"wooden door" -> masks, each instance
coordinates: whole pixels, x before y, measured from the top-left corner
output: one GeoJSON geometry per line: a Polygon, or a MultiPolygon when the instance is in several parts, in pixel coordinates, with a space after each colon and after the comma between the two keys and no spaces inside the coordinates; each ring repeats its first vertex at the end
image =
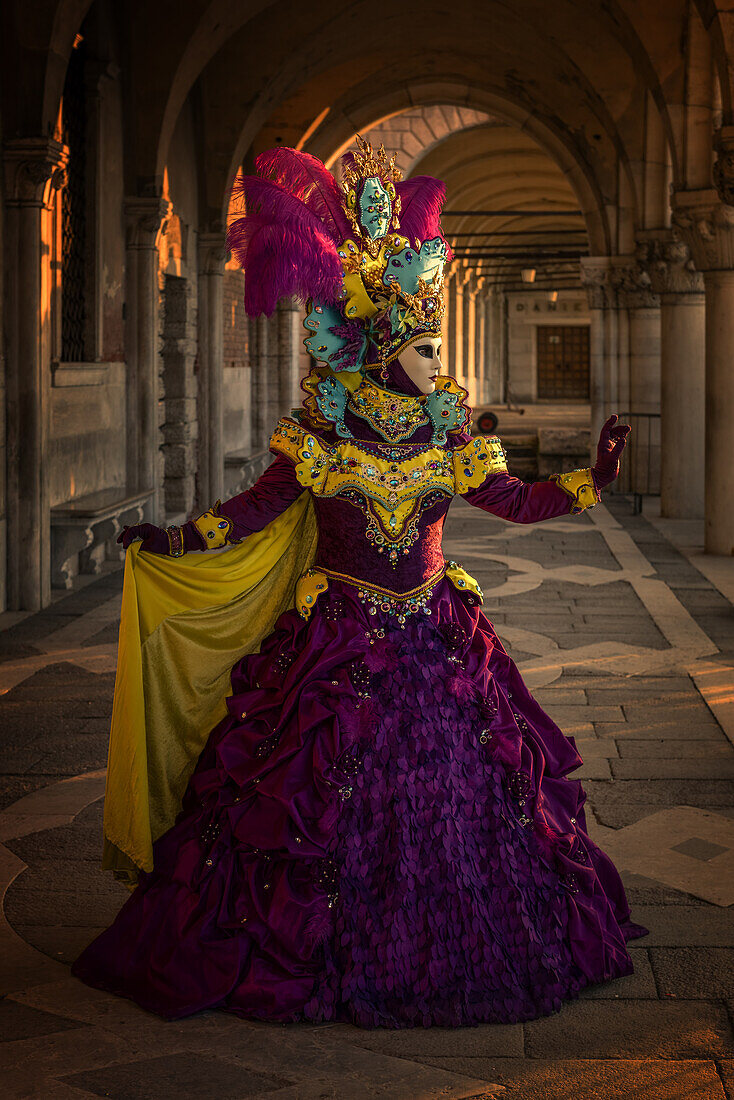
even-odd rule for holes
{"type": "Polygon", "coordinates": [[[584,325],[569,326],[537,326],[537,395],[539,399],[589,399],[589,327],[584,325]]]}

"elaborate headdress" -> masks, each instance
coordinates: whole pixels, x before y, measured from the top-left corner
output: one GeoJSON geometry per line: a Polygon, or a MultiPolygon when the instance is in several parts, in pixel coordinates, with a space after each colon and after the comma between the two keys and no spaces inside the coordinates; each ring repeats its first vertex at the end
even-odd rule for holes
{"type": "Polygon", "coordinates": [[[306,347],[315,360],[336,372],[361,372],[373,363],[385,366],[421,336],[440,334],[443,311],[443,267],[452,254],[440,228],[440,211],[445,195],[445,184],[431,177],[416,177],[403,181],[394,157],[388,158],[382,145],[376,153],[369,143],[357,137],[358,152],[346,154],[342,160],[342,186],[316,157],[286,147],[262,153],[255,162],[258,175],[241,177],[234,190],[246,200],[246,215],[230,222],[227,246],[245,271],[245,307],[248,315],[271,314],[281,297],[294,296],[306,303],[306,347]]]}

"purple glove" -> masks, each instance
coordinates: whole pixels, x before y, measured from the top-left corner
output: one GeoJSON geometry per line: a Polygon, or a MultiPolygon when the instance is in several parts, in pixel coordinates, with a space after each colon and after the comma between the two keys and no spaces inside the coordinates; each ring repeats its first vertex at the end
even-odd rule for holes
{"type": "Polygon", "coordinates": [[[610,484],[618,476],[620,467],[619,460],[626,445],[626,440],[632,428],[628,425],[618,423],[618,414],[612,414],[601,428],[597,449],[597,462],[591,471],[598,491],[610,484]]]}
{"type": "Polygon", "coordinates": [[[170,550],[168,536],[165,530],[147,522],[138,525],[126,526],[117,538],[117,542],[122,544],[126,551],[132,542],[138,539],[142,540],[141,549],[147,551],[160,554],[169,554],[170,550]]]}

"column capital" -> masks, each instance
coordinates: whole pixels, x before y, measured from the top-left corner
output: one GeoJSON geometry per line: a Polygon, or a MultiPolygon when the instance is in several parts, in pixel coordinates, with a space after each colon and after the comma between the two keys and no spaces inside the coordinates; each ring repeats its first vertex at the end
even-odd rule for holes
{"type": "Polygon", "coordinates": [[[153,249],[157,247],[159,237],[172,213],[172,203],[160,196],[145,197],[141,196],[129,196],[124,199],[123,208],[126,226],[126,241],[129,248],[153,249]]]}
{"type": "Polygon", "coordinates": [[[689,246],[696,269],[701,272],[734,268],[734,207],[723,203],[715,189],[675,191],[671,199],[673,225],[681,239],[689,246]]]}
{"type": "Polygon", "coordinates": [[[580,262],[580,280],[586,292],[589,305],[591,309],[600,309],[613,308],[611,285],[610,269],[611,257],[581,257],[580,262]]]}
{"type": "Polygon", "coordinates": [[[223,275],[226,253],[226,234],[222,231],[200,231],[198,235],[198,270],[200,275],[223,275]]]}
{"type": "Polygon", "coordinates": [[[637,261],[635,256],[601,256],[597,257],[581,257],[580,262],[580,277],[592,309],[655,308],[659,306],[659,299],[652,287],[650,277],[637,261]]]}
{"type": "Polygon", "coordinates": [[[642,232],[638,238],[636,256],[639,265],[649,276],[654,293],[668,296],[672,295],[699,294],[704,292],[703,276],[696,268],[691,257],[690,247],[679,235],[675,229],[663,228],[664,229],[642,232]]]}
{"type": "Polygon", "coordinates": [[[51,138],[25,138],[8,141],[4,146],[3,150],[7,203],[12,206],[47,206],[51,200],[52,193],[64,186],[69,153],[66,146],[51,138]]]}

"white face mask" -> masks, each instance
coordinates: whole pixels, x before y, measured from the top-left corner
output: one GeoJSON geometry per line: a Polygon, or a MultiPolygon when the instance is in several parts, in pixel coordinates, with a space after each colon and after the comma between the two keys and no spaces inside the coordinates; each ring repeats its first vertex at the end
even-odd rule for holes
{"type": "Polygon", "coordinates": [[[410,379],[423,394],[429,394],[435,391],[435,380],[438,375],[444,373],[440,355],[442,341],[440,336],[426,336],[405,348],[398,357],[398,362],[410,379]]]}

